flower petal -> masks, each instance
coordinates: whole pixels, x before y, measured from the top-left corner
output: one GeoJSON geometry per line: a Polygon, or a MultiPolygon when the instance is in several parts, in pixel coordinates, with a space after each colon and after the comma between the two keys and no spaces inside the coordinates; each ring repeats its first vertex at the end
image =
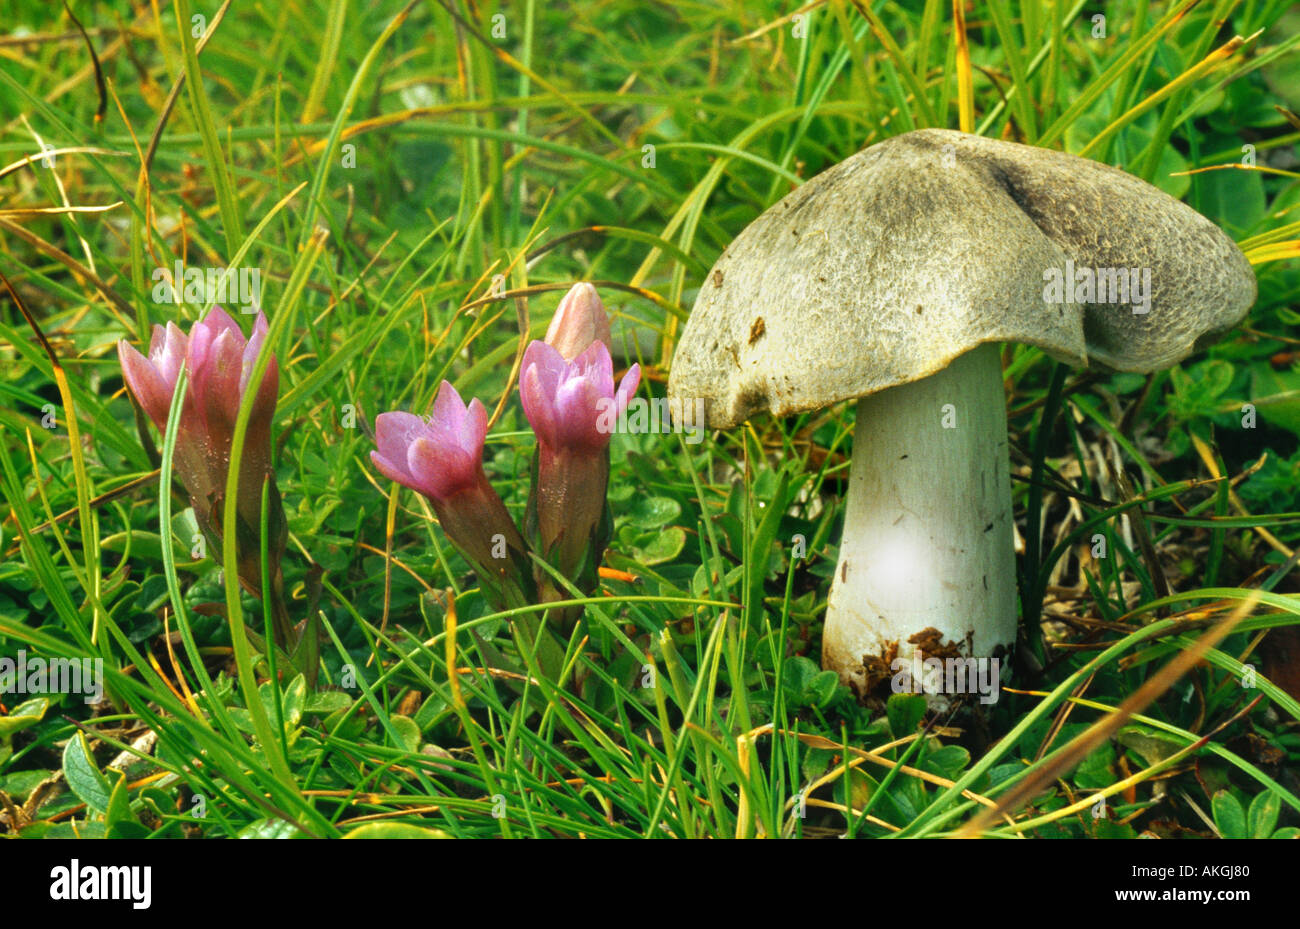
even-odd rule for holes
{"type": "Polygon", "coordinates": [[[600,400],[609,398],[610,393],[602,392],[592,378],[576,377],[562,385],[555,399],[557,426],[559,434],[558,444],[567,447],[577,446],[597,450],[602,448],[609,442],[609,435],[601,432],[598,427],[601,409],[600,400]]]}
{"type": "Polygon", "coordinates": [[[603,343],[594,342],[580,355],[575,359],[572,365],[578,375],[592,381],[600,393],[605,396],[613,396],[614,389],[612,359],[609,350],[603,343]]]}
{"type": "Polygon", "coordinates": [[[196,326],[202,326],[210,329],[214,341],[223,332],[230,332],[242,351],[245,344],[245,338],[239,324],[222,307],[214,305],[196,326]]]}
{"type": "MultiPolygon", "coordinates": [[[[252,416],[254,420],[270,422],[278,393],[278,363],[273,353],[268,362],[254,405],[252,416]]],[[[265,316],[259,311],[252,334],[243,350],[239,388],[241,397],[246,389],[259,353],[265,344],[268,328],[265,316]]]]}
{"type": "Polygon", "coordinates": [[[371,450],[370,457],[372,462],[380,473],[391,480],[404,486],[416,489],[413,479],[405,470],[405,458],[403,457],[400,464],[385,457],[377,450],[371,450]]]}
{"type": "Polygon", "coordinates": [[[168,322],[165,326],[154,326],[150,345],[149,358],[166,382],[174,387],[180,368],[186,357],[188,345],[188,339],[181,329],[172,322],[168,322]]]}
{"type": "Polygon", "coordinates": [[[488,419],[485,407],[478,398],[473,398],[470,402],[462,429],[462,448],[469,452],[481,464],[484,445],[486,438],[488,419]]]}
{"type": "Polygon", "coordinates": [[[403,411],[381,413],[375,420],[375,435],[378,455],[388,463],[389,467],[401,474],[400,478],[387,471],[383,472],[391,478],[411,487],[412,479],[406,465],[408,448],[419,436],[424,435],[427,429],[426,423],[419,417],[403,411]]]}
{"type": "Polygon", "coordinates": [[[124,340],[119,340],[117,347],[124,380],[134,400],[160,430],[165,428],[172,396],[172,392],[153,364],[124,340]]]}
{"type": "Polygon", "coordinates": [[[217,335],[207,356],[201,391],[196,394],[197,401],[205,410],[209,429],[220,430],[227,443],[232,433],[240,404],[243,369],[243,351],[242,336],[238,339],[228,330],[223,330],[217,335]]]}
{"type": "Polygon", "coordinates": [[[432,499],[444,500],[459,490],[476,484],[479,467],[465,452],[456,447],[442,444],[426,436],[420,436],[415,439],[407,449],[407,468],[414,481],[413,487],[432,499]]]}
{"type": "Polygon", "coordinates": [[[430,428],[438,435],[441,441],[450,441],[459,446],[467,413],[464,401],[451,383],[445,380],[441,384],[433,405],[429,421],[430,428]]]}
{"type": "Polygon", "coordinates": [[[570,371],[570,365],[557,350],[544,342],[533,340],[526,349],[522,362],[524,368],[535,365],[538,369],[539,383],[551,397],[570,371]]]}
{"type": "Polygon", "coordinates": [[[629,402],[635,394],[640,380],[640,373],[639,364],[634,363],[625,374],[621,381],[616,395],[617,407],[620,412],[626,408],[629,402]]]}
{"type": "Polygon", "coordinates": [[[542,370],[537,363],[526,366],[520,381],[520,392],[522,404],[526,417],[540,441],[554,448],[558,447],[558,437],[556,429],[556,418],[554,406],[554,395],[546,389],[542,379],[542,370]]]}
{"type": "Polygon", "coordinates": [[[206,379],[209,368],[208,361],[212,350],[215,334],[211,328],[198,322],[191,329],[186,351],[186,367],[190,384],[189,391],[195,396],[202,396],[206,394],[206,379]]]}

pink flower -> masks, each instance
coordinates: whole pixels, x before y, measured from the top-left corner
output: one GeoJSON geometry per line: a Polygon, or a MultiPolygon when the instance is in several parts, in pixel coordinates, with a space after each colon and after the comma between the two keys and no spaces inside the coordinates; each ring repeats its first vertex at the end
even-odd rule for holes
{"type": "MultiPolygon", "coordinates": [[[[251,338],[246,339],[237,323],[222,308],[214,306],[203,320],[193,325],[189,338],[173,323],[154,327],[148,359],[122,339],[117,345],[124,376],[133,397],[160,430],[164,429],[181,363],[186,363],[189,382],[181,428],[201,426],[207,429],[233,429],[235,418],[255,362],[267,335],[268,325],[265,316],[259,311],[251,338]],[[187,423],[190,415],[198,418],[187,423]]],[[[271,419],[278,390],[278,364],[272,356],[255,400],[249,428],[271,419]]]]}
{"type": "MultiPolygon", "coordinates": [[[[529,506],[528,532],[536,551],[582,590],[594,591],[598,583],[597,570],[608,540],[607,491],[609,472],[608,445],[619,413],[625,409],[639,382],[639,366],[633,365],[615,391],[609,348],[597,339],[571,361],[567,361],[556,348],[535,340],[525,351],[520,391],[524,411],[538,438],[533,488],[529,506]]],[[[546,575],[537,574],[539,594],[548,599],[564,598],[546,575]]]]}
{"type": "MultiPolygon", "coordinates": [[[[153,327],[148,358],[121,339],[117,346],[125,383],[133,399],[159,430],[164,432],[182,363],[186,367],[188,384],[182,403],[174,457],[175,474],[188,492],[198,523],[219,553],[222,534],[220,525],[236,417],[256,361],[267,337],[268,325],[265,316],[259,312],[250,338],[245,338],[236,320],[216,305],[186,336],[175,323],[153,327]]],[[[281,580],[279,563],[287,540],[287,527],[271,464],[271,430],[278,389],[278,364],[272,355],[254,400],[241,455],[237,508],[237,574],[249,593],[261,597],[260,538],[262,486],[269,480],[268,547],[273,572],[272,591],[278,591],[281,580]]],[[[277,633],[285,638],[287,617],[276,603],[277,633]]]]}
{"type": "Polygon", "coordinates": [[[531,569],[521,533],[486,477],[482,463],[488,416],[481,402],[474,398],[467,407],[451,383],[443,381],[428,420],[403,411],[383,413],[376,418],[376,450],[371,452],[372,463],[387,477],[429,498],[446,535],[478,571],[481,583],[493,593],[501,605],[518,606],[531,602],[531,569]]]}
{"type": "Polygon", "coordinates": [[[390,412],[379,415],[376,420],[376,451],[371,453],[372,461],[385,476],[434,500],[445,501],[460,491],[474,486],[483,480],[482,458],[487,426],[487,411],[478,399],[472,399],[467,408],[454,386],[444,380],[439,390],[430,418],[426,420],[407,412],[390,412]]]}
{"type": "Polygon", "coordinates": [[[612,350],[610,325],[605,308],[594,286],[590,283],[582,282],[573,286],[562,299],[546,333],[545,342],[555,348],[566,361],[572,361],[596,341],[602,342],[608,349],[612,350]]]}
{"type": "Polygon", "coordinates": [[[615,418],[627,405],[639,382],[639,366],[633,364],[615,392],[610,352],[603,342],[594,341],[572,361],[566,361],[560,352],[544,342],[533,341],[524,353],[521,395],[524,411],[539,440],[553,450],[567,448],[598,452],[607,447],[615,418]]]}

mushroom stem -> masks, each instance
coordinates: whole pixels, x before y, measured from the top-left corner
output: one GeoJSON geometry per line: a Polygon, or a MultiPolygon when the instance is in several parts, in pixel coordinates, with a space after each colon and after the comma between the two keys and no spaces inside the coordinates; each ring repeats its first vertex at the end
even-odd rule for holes
{"type": "Polygon", "coordinates": [[[844,531],[824,626],[823,667],[838,671],[842,681],[864,696],[902,667],[914,668],[913,658],[1002,657],[1015,644],[1017,610],[1005,398],[998,345],[984,343],[934,375],[864,397],[858,402],[844,531]],[[907,665],[890,665],[896,657],[907,665]]]}

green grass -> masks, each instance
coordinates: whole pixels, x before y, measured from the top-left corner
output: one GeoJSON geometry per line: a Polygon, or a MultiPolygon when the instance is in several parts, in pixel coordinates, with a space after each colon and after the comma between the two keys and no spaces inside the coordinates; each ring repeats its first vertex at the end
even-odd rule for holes
{"type": "Polygon", "coordinates": [[[1063,149],[1124,167],[1205,213],[1256,258],[1260,295],[1245,324],[1175,369],[1148,377],[1065,370],[1026,345],[1004,349],[1025,615],[1013,678],[998,703],[936,718],[913,696],[861,705],[819,665],[821,620],[835,560],[853,425],[851,406],[750,426],[691,445],[672,435],[614,437],[610,574],[569,641],[563,677],[544,677],[507,613],[493,613],[422,499],[382,478],[369,463],[373,417],[387,409],[426,411],[442,378],[501,413],[488,439],[488,471],[511,511],[522,517],[533,441],[509,375],[522,338],[538,338],[572,280],[598,282],[627,363],[643,365],[642,395],[662,396],[676,338],[713,260],[745,225],[797,184],[871,143],[909,129],[962,123],[951,2],[827,3],[794,20],[791,4],[466,4],[458,1],[232,5],[187,0],[158,7],[74,2],[105,77],[102,100],[85,41],[54,6],[17,2],[0,48],[0,265],[49,347],[8,297],[0,305],[0,654],[102,658],[108,700],[90,707],[78,696],[0,697],[0,830],[28,836],[337,835],[414,826],[457,836],[929,836],[956,833],[1017,786],[1031,784],[1026,802],[978,828],[1037,836],[1266,835],[1300,826],[1300,679],[1281,657],[1300,640],[1300,410],[1297,144],[1300,124],[1300,31],[1286,1],[977,3],[967,13],[973,126],[982,134],[1063,149]],[[262,631],[262,607],[193,544],[185,497],[158,485],[175,446],[136,416],[123,390],[114,341],[146,342],[151,324],[195,321],[206,307],[155,303],[155,267],[258,267],[281,372],[276,472],[292,534],[284,568],[295,621],[318,615],[323,631],[319,689],[257,652],[243,626],[262,631]],[[1230,614],[1237,625],[1176,681],[1158,673],[1230,614]],[[3,168],[41,151],[41,141],[62,151],[53,162],[3,168]],[[1249,40],[1226,57],[1199,65],[1236,35],[1249,40]],[[1192,170],[1253,160],[1254,169],[1192,170]],[[1099,534],[1110,556],[1089,557],[1099,534]]]}

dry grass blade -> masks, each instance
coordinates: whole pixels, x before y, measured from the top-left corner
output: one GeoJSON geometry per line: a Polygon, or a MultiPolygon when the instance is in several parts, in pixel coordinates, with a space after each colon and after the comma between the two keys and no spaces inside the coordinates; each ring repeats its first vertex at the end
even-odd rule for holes
{"type": "MultiPolygon", "coordinates": [[[[0,282],[31,328],[51,364],[51,369],[64,411],[70,453],[72,460],[80,520],[83,533],[83,544],[86,554],[86,577],[90,578],[94,555],[98,549],[98,531],[90,516],[91,483],[87,475],[79,423],[69,382],[59,357],[25,302],[21,298],[6,275],[0,272],[0,282]]],[[[97,643],[102,609],[98,601],[97,585],[86,588],[94,604],[91,638],[91,643],[97,643]]],[[[27,436],[29,448],[32,446],[30,431],[27,436]]],[[[38,482],[38,490],[43,494],[43,489],[38,482]]]]}
{"type": "MultiPolygon", "coordinates": [[[[1196,435],[1192,434],[1193,445],[1213,479],[1219,480],[1222,475],[1210,447],[1196,435]]],[[[1288,558],[1293,557],[1294,552],[1267,529],[1261,526],[1252,527],[1253,531],[1271,547],[1288,558]]],[[[1235,479],[1229,484],[1228,491],[1229,501],[1239,515],[1250,515],[1244,503],[1234,488],[1241,480],[1235,479]]],[[[1264,464],[1262,457],[1255,467],[1250,470],[1252,474],[1264,464]]]]}
{"type": "Polygon", "coordinates": [[[134,313],[133,308],[106,283],[87,267],[65,252],[21,226],[0,216],[0,228],[10,232],[43,253],[64,265],[72,273],[81,277],[94,286],[106,302],[109,308],[122,315],[119,319],[125,329],[130,329],[128,320],[134,313]]]}
{"type": "Polygon", "coordinates": [[[974,131],[974,108],[972,71],[965,19],[964,4],[965,0],[953,0],[954,28],[954,40],[956,44],[957,72],[959,108],[959,126],[962,132],[970,133],[974,131]]]}
{"type": "Polygon", "coordinates": [[[775,29],[779,28],[791,22],[796,17],[812,11],[826,4],[827,0],[812,0],[812,1],[785,15],[769,22],[759,28],[737,38],[729,40],[730,45],[739,45],[760,37],[775,29]]]}
{"type": "MultiPolygon", "coordinates": [[[[93,509],[129,493],[156,480],[160,474],[156,469],[119,487],[99,495],[89,501],[89,505],[93,509]]],[[[52,525],[66,521],[76,515],[78,510],[74,508],[65,511],[55,516],[53,520],[48,520],[33,527],[33,534],[42,532],[49,529],[52,525]]]]}
{"type": "Polygon", "coordinates": [[[90,54],[96,86],[98,100],[94,118],[96,127],[102,125],[107,105],[106,85],[101,64],[90,37],[81,23],[77,18],[66,0],[62,3],[68,16],[81,35],[90,54]]]}
{"type": "Polygon", "coordinates": [[[982,811],[958,832],[958,837],[975,837],[985,830],[1000,816],[1012,813],[1078,764],[1091,752],[1110,738],[1135,714],[1140,712],[1162,695],[1180,678],[1197,664],[1206,653],[1226,637],[1252,610],[1259,600],[1260,591],[1256,590],[1226,619],[1211,629],[1191,648],[1179,654],[1133,693],[1112,713],[1098,721],[999,800],[993,809],[982,811]]]}
{"type": "MultiPolygon", "coordinates": [[[[746,738],[754,739],[766,735],[792,736],[811,748],[840,752],[846,750],[857,759],[888,768],[898,768],[900,772],[936,786],[951,787],[955,783],[948,779],[883,757],[878,753],[907,740],[900,740],[870,751],[848,746],[818,735],[777,728],[768,723],[745,734],[746,738]]],[[[998,805],[988,798],[969,790],[962,790],[962,796],[992,809],[998,805]]]]}
{"type": "Polygon", "coordinates": [[[550,93],[572,110],[575,116],[589,125],[617,148],[623,147],[624,143],[588,109],[578,105],[554,83],[527,66],[502,48],[467,19],[447,0],[435,0],[457,24],[463,30],[474,38],[481,46],[506,65],[550,93]]]}
{"type": "Polygon", "coordinates": [[[115,150],[89,146],[70,146],[45,149],[38,153],[27,156],[0,168],[0,179],[26,166],[37,162],[48,163],[48,160],[64,154],[92,154],[121,157],[127,157],[129,153],[115,150]]]}
{"type": "Polygon", "coordinates": [[[1070,698],[1062,705],[1034,757],[1035,762],[1039,761],[1044,755],[1064,726],[1077,703],[1076,702],[1090,687],[1096,676],[1094,672],[1081,682],[1070,698]]]}
{"type": "Polygon", "coordinates": [[[24,208],[0,210],[0,217],[15,217],[45,215],[78,214],[90,214],[104,212],[121,205],[122,201],[118,201],[104,206],[72,206],[24,208]]]}
{"type": "Polygon", "coordinates": [[[1300,173],[1267,166],[1252,165],[1235,162],[1230,162],[1225,164],[1211,165],[1205,167],[1176,172],[1170,172],[1170,177],[1190,176],[1209,172],[1225,170],[1239,170],[1250,171],[1286,177],[1300,178],[1300,173]]]}
{"type": "MultiPolygon", "coordinates": [[[[143,175],[148,174],[162,134],[181,91],[184,87],[186,74],[182,71],[163,105],[157,126],[152,136],[144,157],[141,170],[143,175]]],[[[198,41],[195,50],[196,56],[200,55],[216,31],[232,0],[226,0],[213,16],[212,21],[198,41]]]]}
{"type": "Polygon", "coordinates": [[[1254,41],[1260,34],[1261,30],[1248,37],[1235,36],[1192,67],[1185,71],[1158,91],[1145,97],[1142,101],[1121,115],[1095,136],[1077,153],[1082,156],[1086,154],[1163,100],[1222,66],[1246,44],[1254,41]]]}
{"type": "MultiPolygon", "coordinates": [[[[1157,597],[1161,599],[1168,597],[1171,592],[1167,578],[1149,531],[1143,508],[1140,504],[1129,511],[1130,523],[1144,562],[1150,575],[1157,597]]],[[[1127,503],[1136,498],[1137,492],[1123,468],[1122,463],[1116,464],[1107,459],[1106,463],[1112,478],[1118,490],[1121,501],[1127,503]]],[[[1165,612],[1161,611],[1157,615],[1163,616],[1165,612]]]]}
{"type": "Polygon", "coordinates": [[[1263,246],[1249,251],[1245,254],[1248,260],[1253,266],[1267,262],[1300,257],[1300,240],[1291,240],[1291,241],[1263,246]]]}

